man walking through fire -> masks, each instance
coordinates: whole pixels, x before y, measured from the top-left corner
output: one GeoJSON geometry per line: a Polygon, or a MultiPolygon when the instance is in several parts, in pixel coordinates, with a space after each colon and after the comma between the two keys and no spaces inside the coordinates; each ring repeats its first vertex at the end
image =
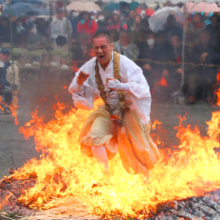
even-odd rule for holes
{"type": "Polygon", "coordinates": [[[159,152],[155,144],[150,137],[150,119],[151,97],[148,84],[142,72],[141,68],[128,58],[113,50],[113,44],[111,40],[109,32],[104,30],[96,33],[93,38],[93,49],[96,56],[84,64],[75,75],[69,87],[69,91],[72,95],[73,100],[76,107],[90,110],[94,107],[93,103],[97,98],[101,97],[106,105],[100,107],[88,117],[81,131],[79,139],[81,146],[81,152],[90,157],[96,158],[98,162],[102,163],[107,170],[109,166],[107,161],[113,158],[118,151],[123,164],[127,172],[135,174],[141,173],[148,177],[150,168],[152,168],[159,157],[159,152]]]}

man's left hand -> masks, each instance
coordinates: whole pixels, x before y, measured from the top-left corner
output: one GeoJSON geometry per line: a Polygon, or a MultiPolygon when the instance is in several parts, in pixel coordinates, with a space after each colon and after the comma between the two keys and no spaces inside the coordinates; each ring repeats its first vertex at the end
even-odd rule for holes
{"type": "Polygon", "coordinates": [[[110,78],[106,78],[108,79],[106,80],[108,89],[114,90],[118,90],[120,86],[120,81],[115,79],[110,78]]]}

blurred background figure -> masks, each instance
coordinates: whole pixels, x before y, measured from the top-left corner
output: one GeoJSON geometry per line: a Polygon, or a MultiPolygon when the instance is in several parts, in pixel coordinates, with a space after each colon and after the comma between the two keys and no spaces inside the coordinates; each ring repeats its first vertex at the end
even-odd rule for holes
{"type": "Polygon", "coordinates": [[[10,42],[10,20],[6,17],[1,17],[0,20],[0,43],[6,43],[10,42]]]}
{"type": "Polygon", "coordinates": [[[116,11],[115,10],[108,20],[108,24],[106,29],[109,30],[116,29],[117,31],[126,30],[127,30],[127,24],[122,21],[121,22],[120,12],[116,11]]]}
{"type": "Polygon", "coordinates": [[[99,12],[97,16],[97,23],[98,29],[106,29],[107,25],[107,21],[105,19],[104,13],[100,12],[99,12]]]}
{"type": "Polygon", "coordinates": [[[89,12],[85,12],[87,11],[83,12],[82,11],[81,17],[82,15],[82,19],[78,22],[77,27],[77,32],[80,34],[84,33],[85,34],[89,35],[90,43],[92,39],[92,38],[96,31],[98,27],[96,22],[95,19],[91,19],[89,12]]]}
{"type": "Polygon", "coordinates": [[[56,18],[52,21],[50,25],[51,37],[53,39],[53,43],[55,47],[56,46],[56,42],[55,44],[57,38],[60,37],[66,38],[66,43],[69,35],[70,37],[72,34],[72,28],[71,24],[67,18],[66,19],[65,14],[63,8],[57,8],[56,13],[56,18]]]}
{"type": "Polygon", "coordinates": [[[72,28],[72,38],[75,39],[77,38],[77,25],[80,19],[79,16],[79,12],[75,10],[72,10],[69,14],[69,20],[71,24],[72,28]]]}
{"type": "Polygon", "coordinates": [[[139,53],[139,51],[136,45],[137,44],[131,43],[131,41],[130,36],[128,31],[121,31],[119,35],[119,41],[114,44],[114,50],[118,51],[121,54],[126,56],[131,59],[136,59],[138,57],[139,53]]]}
{"type": "Polygon", "coordinates": [[[19,70],[16,64],[15,63],[12,70],[12,68],[10,58],[10,50],[7,48],[2,48],[0,51],[0,83],[1,87],[0,94],[3,98],[3,103],[4,101],[7,105],[11,105],[13,102],[13,107],[17,109],[18,105],[17,101],[18,101],[17,97],[19,89],[20,82],[19,77],[19,70]]]}

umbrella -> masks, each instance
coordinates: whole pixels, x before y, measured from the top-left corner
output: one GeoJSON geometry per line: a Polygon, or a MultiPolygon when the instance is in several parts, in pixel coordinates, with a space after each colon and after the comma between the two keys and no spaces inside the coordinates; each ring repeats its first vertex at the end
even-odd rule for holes
{"type": "Polygon", "coordinates": [[[22,3],[38,4],[41,4],[43,2],[40,0],[11,0],[11,4],[22,3]]]}
{"type": "Polygon", "coordinates": [[[103,8],[103,10],[108,11],[112,11],[119,10],[119,3],[114,2],[110,2],[106,4],[103,8]]]}
{"type": "Polygon", "coordinates": [[[36,12],[37,15],[45,15],[49,16],[50,14],[50,9],[42,7],[36,8],[38,7],[32,7],[33,12],[36,12]]]}
{"type": "Polygon", "coordinates": [[[153,15],[148,19],[149,24],[152,31],[157,32],[160,30],[163,30],[163,28],[167,20],[167,18],[170,14],[174,14],[176,16],[176,20],[180,23],[184,23],[184,14],[182,10],[180,8],[176,7],[165,7],[159,10],[153,15]]]}
{"type": "MultiPolygon", "coordinates": [[[[22,15],[20,14],[25,14],[29,13],[33,11],[31,6],[28,4],[24,3],[20,2],[22,3],[18,3],[11,5],[11,15],[13,16],[22,15]]],[[[6,16],[10,14],[9,8],[9,4],[8,6],[7,4],[2,13],[3,16],[6,16]]]]}
{"type": "MultiPolygon", "coordinates": [[[[36,7],[32,4],[25,3],[19,2],[21,3],[18,3],[11,5],[11,15],[13,16],[17,16],[23,14],[28,14],[33,13],[37,15],[50,15],[50,10],[48,8],[40,7],[36,7]]],[[[2,13],[2,15],[9,15],[9,5],[7,5],[4,9],[2,13]]]]}
{"type": "Polygon", "coordinates": [[[101,11],[100,7],[95,3],[90,1],[88,2],[79,1],[76,1],[72,2],[66,7],[68,11],[73,10],[88,11],[101,11]]]}
{"type": "Polygon", "coordinates": [[[220,12],[220,8],[214,3],[210,4],[206,2],[192,3],[194,2],[187,2],[185,5],[185,12],[189,13],[196,12],[202,12],[210,14],[208,13],[212,12],[220,12]]]}

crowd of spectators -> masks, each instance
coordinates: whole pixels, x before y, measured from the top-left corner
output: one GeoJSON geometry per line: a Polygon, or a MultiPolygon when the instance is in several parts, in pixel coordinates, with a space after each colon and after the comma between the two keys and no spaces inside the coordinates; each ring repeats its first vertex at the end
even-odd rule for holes
{"type": "Polygon", "coordinates": [[[54,18],[45,19],[41,17],[35,17],[32,15],[27,15],[19,18],[11,17],[11,21],[6,17],[0,17],[0,43],[11,42],[18,45],[27,47],[30,50],[37,46],[53,48],[69,46],[68,48],[72,53],[72,59],[80,65],[91,58],[92,54],[92,45],[91,41],[92,37],[98,29],[105,29],[109,30],[114,45],[114,49],[120,53],[134,60],[143,70],[144,75],[149,83],[152,94],[156,94],[160,98],[165,100],[175,95],[184,94],[189,104],[195,103],[196,101],[201,99],[211,103],[214,99],[214,94],[217,84],[217,75],[220,63],[220,15],[214,13],[210,18],[200,13],[195,13],[189,16],[186,22],[185,31],[183,29],[183,24],[178,23],[174,14],[170,14],[167,19],[163,29],[156,33],[151,30],[148,21],[149,17],[145,10],[133,10],[115,11],[107,16],[102,12],[93,11],[89,12],[72,11],[66,16],[65,11],[61,8],[57,8],[54,18]],[[11,39],[11,31],[13,35],[13,39],[11,39]],[[208,24],[204,21],[209,19],[208,24]]]}

